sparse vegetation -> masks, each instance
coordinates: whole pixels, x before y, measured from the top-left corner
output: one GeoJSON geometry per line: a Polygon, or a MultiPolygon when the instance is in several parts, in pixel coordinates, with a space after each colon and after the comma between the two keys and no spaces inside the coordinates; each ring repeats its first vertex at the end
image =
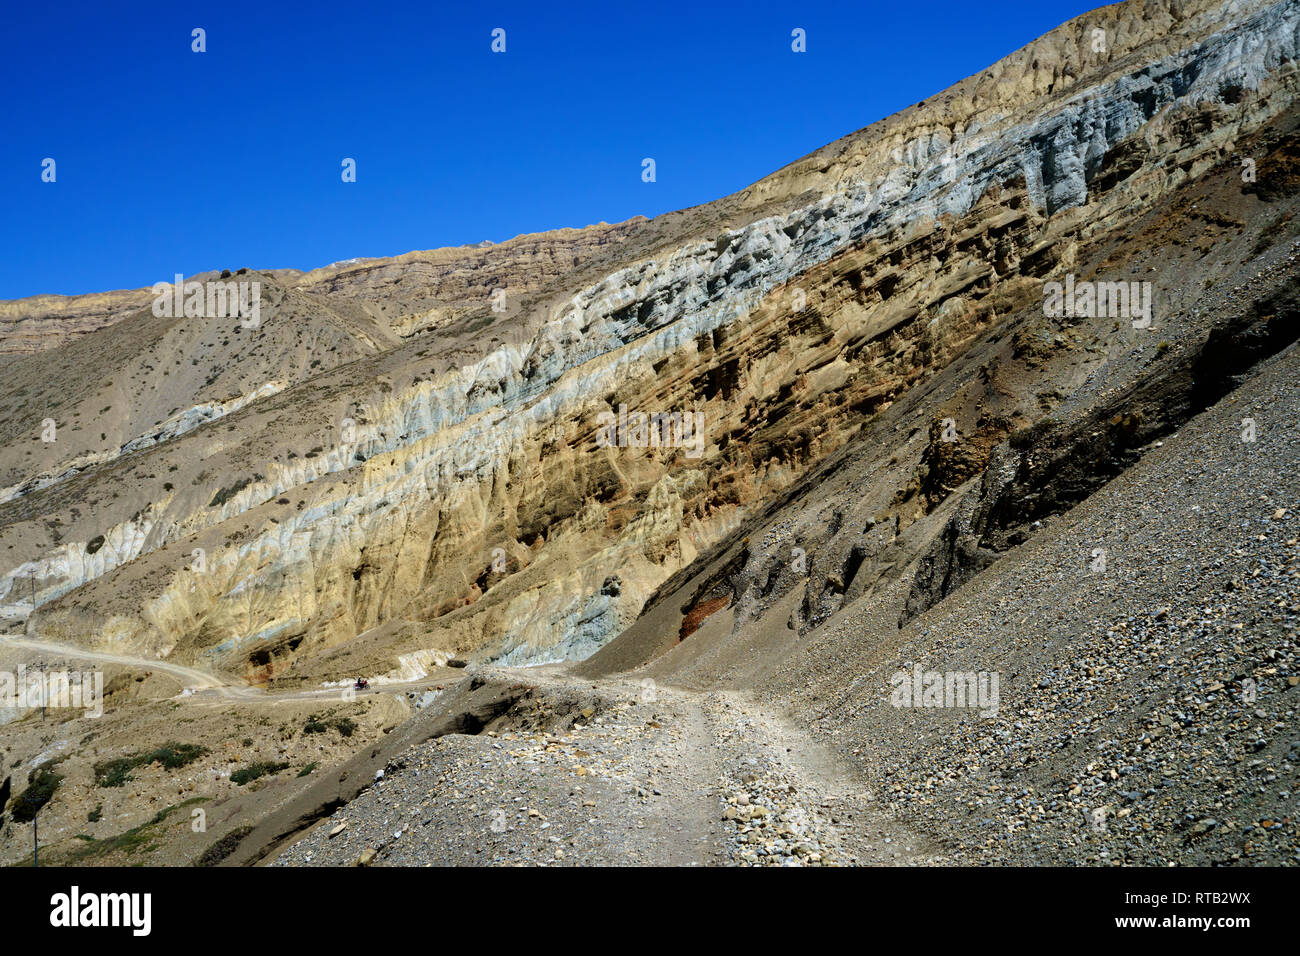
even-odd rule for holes
{"type": "Polygon", "coordinates": [[[267,775],[272,775],[288,768],[289,764],[285,762],[259,761],[233,772],[230,778],[233,783],[241,786],[267,775]]]}
{"type": "Polygon", "coordinates": [[[147,852],[157,848],[158,827],[176,810],[207,801],[209,797],[194,797],[161,810],[145,823],[114,836],[99,840],[83,834],[77,836],[83,841],[83,845],[72,849],[68,855],[67,863],[76,864],[100,858],[116,852],[123,852],[129,855],[142,851],[147,852]]]}
{"type": "Polygon", "coordinates": [[[323,718],[317,715],[311,715],[303,727],[304,734],[316,734],[325,733],[331,727],[336,728],[343,737],[351,737],[358,725],[349,717],[335,717],[323,718]]]}
{"type": "Polygon", "coordinates": [[[212,499],[209,503],[208,507],[219,507],[223,505],[251,483],[253,479],[249,478],[244,478],[237,481],[232,485],[217,491],[212,499]]]}
{"type": "Polygon", "coordinates": [[[98,762],[93,766],[96,784],[101,787],[121,787],[134,778],[129,773],[136,768],[158,762],[167,770],[178,769],[204,756],[208,751],[199,745],[168,742],[153,751],[98,762]]]}
{"type": "Polygon", "coordinates": [[[15,822],[26,823],[31,822],[39,811],[51,800],[63,777],[55,772],[52,764],[45,764],[30,772],[28,776],[28,787],[15,801],[12,818],[15,822]]]}
{"type": "Polygon", "coordinates": [[[250,825],[242,825],[230,831],[207,848],[195,861],[195,865],[203,867],[213,866],[219,863],[231,854],[236,848],[241,840],[254,828],[250,825]]]}

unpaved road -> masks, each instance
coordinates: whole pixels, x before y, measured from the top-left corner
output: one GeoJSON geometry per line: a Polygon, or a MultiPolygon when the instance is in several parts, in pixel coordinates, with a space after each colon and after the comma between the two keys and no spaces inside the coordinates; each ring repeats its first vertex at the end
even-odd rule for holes
{"type": "Polygon", "coordinates": [[[349,865],[373,849],[373,865],[799,865],[944,863],[946,849],[899,824],[839,765],[805,735],[741,694],[656,687],[649,696],[638,683],[617,680],[579,680],[561,673],[486,668],[480,674],[505,686],[526,676],[536,703],[532,709],[515,709],[480,734],[456,733],[414,745],[389,762],[380,778],[279,853],[274,865],[349,865]]]}
{"type": "MultiPolygon", "coordinates": [[[[147,670],[161,671],[179,679],[187,692],[177,696],[179,700],[191,697],[208,698],[215,696],[227,698],[265,700],[305,700],[339,695],[344,688],[325,688],[306,690],[269,691],[241,683],[233,683],[213,673],[161,660],[108,653],[56,642],[30,639],[20,635],[0,635],[0,650],[11,647],[83,660],[96,661],[147,670]]],[[[358,692],[358,696],[376,693],[402,693],[424,689],[439,682],[438,678],[431,676],[419,680],[371,685],[367,690],[358,692]]]]}
{"type": "Polygon", "coordinates": [[[83,660],[97,661],[131,667],[162,671],[178,678],[186,688],[194,690],[215,689],[223,692],[223,696],[243,696],[239,691],[251,691],[251,688],[229,684],[211,673],[160,660],[113,654],[55,642],[31,639],[18,635],[0,635],[0,649],[7,647],[17,647],[38,652],[56,654],[83,660]]]}

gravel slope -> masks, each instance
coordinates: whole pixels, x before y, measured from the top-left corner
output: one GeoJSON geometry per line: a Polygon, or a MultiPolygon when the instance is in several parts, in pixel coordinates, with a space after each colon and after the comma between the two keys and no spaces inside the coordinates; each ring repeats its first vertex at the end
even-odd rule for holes
{"type": "Polygon", "coordinates": [[[1046,523],[1036,538],[894,636],[872,625],[870,607],[853,607],[801,648],[767,693],[836,744],[903,819],[921,819],[964,846],[963,862],[1183,864],[1300,862],[1296,807],[1300,596],[1300,484],[1294,463],[1300,459],[1300,356],[1293,348],[1075,510],[1046,523]],[[926,670],[1000,672],[999,712],[990,719],[968,709],[891,707],[889,677],[918,663],[926,670]],[[1242,443],[1240,421],[1249,416],[1259,423],[1256,443],[1242,443]],[[1105,571],[1091,571],[1095,547],[1108,553],[1105,571]]]}

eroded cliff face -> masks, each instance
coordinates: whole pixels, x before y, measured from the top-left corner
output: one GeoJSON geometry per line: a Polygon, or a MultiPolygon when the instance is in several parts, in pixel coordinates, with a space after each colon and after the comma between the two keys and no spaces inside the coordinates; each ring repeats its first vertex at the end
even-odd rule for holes
{"type": "MultiPolygon", "coordinates": [[[[1042,301],[1042,282],[1075,269],[1079,247],[1128,230],[1146,207],[1233,156],[1238,141],[1294,107],[1300,3],[1161,4],[1112,6],[1064,26],[947,93],[822,150],[714,206],[659,219],[552,234],[443,258],[421,254],[292,277],[294,303],[320,302],[355,351],[345,359],[240,386],[239,397],[137,421],[110,454],[87,458],[52,450],[39,468],[10,459],[12,483],[0,508],[0,603],[39,635],[208,663],[255,679],[329,676],[332,653],[364,644],[387,671],[401,654],[435,651],[517,664],[586,657],[630,625],[654,591],[841,448],[882,410],[959,359],[975,339],[1042,301]],[[700,438],[663,447],[611,444],[607,414],[690,415],[700,438]],[[505,288],[507,311],[493,312],[490,296],[505,288]],[[1095,52],[1095,29],[1105,30],[1105,53],[1095,52]]],[[[912,489],[890,504],[890,536],[927,517],[987,462],[951,460],[936,449],[912,489]]],[[[970,421],[977,458],[1030,416],[1019,408],[970,421]]],[[[819,621],[843,600],[832,581],[798,616],[819,621]]],[[[295,325],[288,311],[267,321],[268,355],[295,325]]],[[[126,321],[88,337],[126,334],[126,321]]],[[[1031,333],[1022,349],[1044,347],[1031,333]]]]}

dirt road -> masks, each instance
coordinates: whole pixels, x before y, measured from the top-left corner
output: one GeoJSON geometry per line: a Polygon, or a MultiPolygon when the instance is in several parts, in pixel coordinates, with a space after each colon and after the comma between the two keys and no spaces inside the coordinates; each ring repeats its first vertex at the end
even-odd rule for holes
{"type": "MultiPolygon", "coordinates": [[[[217,696],[225,698],[267,700],[308,700],[318,698],[337,697],[345,688],[338,687],[307,690],[268,691],[242,683],[232,682],[214,673],[161,660],[108,653],[56,642],[31,639],[21,635],[0,635],[0,650],[9,647],[81,660],[96,661],[144,670],[161,671],[177,678],[185,689],[178,698],[196,697],[202,699],[217,696]]],[[[419,680],[379,684],[372,682],[369,688],[357,692],[357,696],[379,693],[402,693],[426,689],[446,678],[427,677],[419,680]]]]}
{"type": "Polygon", "coordinates": [[[305,831],[293,845],[279,851],[276,865],[348,865],[371,849],[373,865],[780,865],[944,863],[946,849],[899,824],[828,754],[789,724],[737,692],[701,692],[608,679],[581,680],[552,669],[542,673],[487,667],[479,675],[500,689],[528,687],[527,697],[481,729],[444,735],[401,751],[367,789],[305,831]]]}

